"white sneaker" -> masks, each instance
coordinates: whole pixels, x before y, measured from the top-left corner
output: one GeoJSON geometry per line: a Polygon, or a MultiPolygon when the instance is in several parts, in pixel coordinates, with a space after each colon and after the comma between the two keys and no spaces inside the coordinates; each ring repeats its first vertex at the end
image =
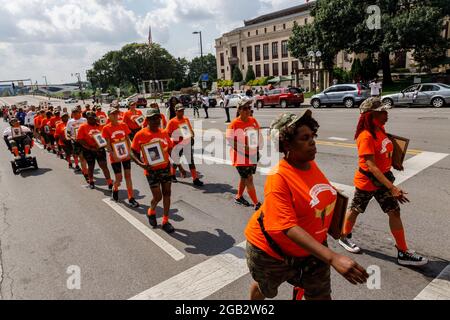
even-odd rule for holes
{"type": "Polygon", "coordinates": [[[347,237],[343,238],[342,237],[339,241],[339,244],[346,250],[351,253],[352,253],[356,254],[361,252],[361,250],[352,240],[347,237]]]}

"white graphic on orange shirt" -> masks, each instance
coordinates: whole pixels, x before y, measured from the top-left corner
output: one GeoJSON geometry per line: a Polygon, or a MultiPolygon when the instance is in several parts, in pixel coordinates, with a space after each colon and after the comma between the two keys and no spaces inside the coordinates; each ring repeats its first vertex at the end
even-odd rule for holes
{"type": "Polygon", "coordinates": [[[314,208],[318,203],[319,205],[320,201],[318,198],[318,195],[323,192],[328,191],[330,191],[335,197],[337,194],[336,190],[330,185],[328,184],[316,184],[310,191],[310,195],[312,199],[310,203],[311,208],[314,208]]]}
{"type": "Polygon", "coordinates": [[[385,138],[382,143],[382,149],[380,153],[381,154],[383,154],[387,152],[388,150],[387,151],[387,146],[392,143],[390,139],[389,138],[385,138]]]}

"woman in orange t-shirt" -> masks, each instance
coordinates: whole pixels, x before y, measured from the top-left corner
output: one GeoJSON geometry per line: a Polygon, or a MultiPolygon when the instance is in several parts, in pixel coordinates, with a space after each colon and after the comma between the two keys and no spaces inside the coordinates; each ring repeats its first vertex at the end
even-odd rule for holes
{"type": "Polygon", "coordinates": [[[336,253],[327,247],[327,235],[332,219],[338,193],[314,162],[317,152],[315,140],[319,124],[311,117],[311,111],[307,111],[302,117],[291,114],[283,114],[271,124],[272,141],[279,141],[279,149],[285,156],[269,175],[265,187],[265,199],[261,208],[253,215],[245,231],[247,242],[247,262],[251,275],[255,281],[251,288],[251,300],[260,300],[277,297],[279,285],[287,282],[303,290],[307,300],[331,300],[330,265],[350,282],[354,284],[366,282],[368,275],[364,269],[351,259],[336,253]]]}
{"type": "Polygon", "coordinates": [[[167,132],[160,128],[161,122],[161,115],[159,110],[155,109],[148,109],[146,112],[146,119],[148,126],[138,132],[133,140],[131,148],[133,152],[132,159],[141,167],[145,170],[145,174],[151,190],[153,198],[151,202],[151,206],[147,213],[150,225],[155,228],[157,227],[156,210],[158,203],[163,199],[163,210],[164,208],[162,227],[165,232],[172,233],[176,230],[169,221],[169,215],[171,200],[171,173],[170,154],[173,147],[173,143],[167,132]]]}
{"type": "MultiPolygon", "coordinates": [[[[397,262],[401,265],[420,266],[428,263],[427,259],[409,250],[406,241],[404,229],[400,214],[399,202],[402,204],[408,202],[407,193],[394,185],[395,178],[391,171],[392,165],[393,144],[386,133],[384,127],[388,120],[388,106],[383,106],[379,98],[370,98],[361,105],[361,113],[355,136],[358,148],[359,168],[356,172],[354,182],[356,190],[352,204],[344,222],[343,235],[338,243],[348,251],[354,253],[358,253],[362,250],[351,240],[351,233],[357,219],[358,215],[365,212],[370,201],[375,198],[383,211],[388,215],[391,232],[395,239],[398,252],[397,262]]],[[[395,168],[402,171],[402,168],[395,168]]]]}
{"type": "Polygon", "coordinates": [[[230,150],[232,163],[237,170],[240,176],[240,180],[237,195],[235,199],[235,203],[248,207],[252,205],[242,196],[246,188],[256,210],[260,208],[261,204],[258,200],[255,187],[253,181],[253,175],[256,173],[259,154],[260,144],[262,140],[260,133],[260,126],[256,119],[250,116],[252,100],[247,100],[239,104],[238,109],[239,116],[228,126],[226,134],[227,141],[231,147],[230,150]]]}

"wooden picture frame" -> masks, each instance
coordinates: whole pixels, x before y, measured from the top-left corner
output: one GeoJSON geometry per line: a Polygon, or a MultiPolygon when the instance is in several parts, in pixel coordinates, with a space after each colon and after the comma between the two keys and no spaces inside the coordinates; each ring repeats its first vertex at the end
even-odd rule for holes
{"type": "Polygon", "coordinates": [[[111,143],[112,151],[114,154],[115,158],[119,160],[120,161],[126,160],[130,158],[130,151],[128,147],[128,145],[126,141],[121,141],[117,142],[113,142],[111,143]]]}
{"type": "Polygon", "coordinates": [[[145,122],[145,118],[144,116],[140,116],[136,118],[135,117],[134,121],[139,127],[143,127],[143,126],[145,122]]]}
{"type": "Polygon", "coordinates": [[[23,136],[22,129],[21,127],[11,127],[11,137],[13,138],[17,138],[23,136]]]}
{"type": "Polygon", "coordinates": [[[328,233],[333,239],[337,240],[341,238],[344,224],[345,217],[347,212],[349,202],[349,198],[337,189],[337,196],[336,203],[331,223],[329,228],[328,233]]]}
{"type": "Polygon", "coordinates": [[[188,124],[186,123],[179,125],[179,128],[181,135],[185,141],[186,140],[191,139],[193,135],[192,136],[192,132],[188,124]]]}
{"type": "Polygon", "coordinates": [[[259,134],[258,130],[254,129],[251,129],[246,131],[246,135],[248,140],[248,147],[251,149],[257,149],[259,146],[259,134]]]}
{"type": "Polygon", "coordinates": [[[146,163],[147,164],[152,167],[157,166],[168,163],[169,161],[165,156],[163,151],[163,147],[160,141],[155,141],[157,142],[152,142],[141,146],[142,152],[143,155],[146,163]]]}
{"type": "Polygon", "coordinates": [[[107,145],[107,140],[102,137],[101,133],[97,133],[92,136],[96,143],[99,149],[100,148],[105,148],[107,145]]]}
{"type": "Polygon", "coordinates": [[[409,139],[402,137],[390,134],[388,134],[388,138],[390,139],[392,143],[394,148],[392,156],[392,166],[397,170],[403,170],[403,164],[405,160],[410,141],[409,139]]]}

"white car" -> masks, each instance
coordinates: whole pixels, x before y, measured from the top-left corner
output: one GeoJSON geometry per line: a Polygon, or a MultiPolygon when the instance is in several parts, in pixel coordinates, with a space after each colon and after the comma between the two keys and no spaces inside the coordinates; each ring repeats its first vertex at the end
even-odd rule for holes
{"type": "Polygon", "coordinates": [[[123,99],[125,100],[121,100],[119,104],[121,108],[125,108],[128,107],[129,102],[128,99],[123,99]]]}
{"type": "MultiPolygon", "coordinates": [[[[246,98],[245,94],[231,94],[228,96],[229,102],[228,107],[233,108],[237,108],[238,104],[241,100],[246,98]]],[[[225,103],[221,98],[219,102],[218,100],[219,106],[223,108],[225,103]]]]}
{"type": "Polygon", "coordinates": [[[64,101],[66,102],[64,103],[68,104],[72,103],[76,103],[79,101],[77,99],[71,98],[64,101]]]}

